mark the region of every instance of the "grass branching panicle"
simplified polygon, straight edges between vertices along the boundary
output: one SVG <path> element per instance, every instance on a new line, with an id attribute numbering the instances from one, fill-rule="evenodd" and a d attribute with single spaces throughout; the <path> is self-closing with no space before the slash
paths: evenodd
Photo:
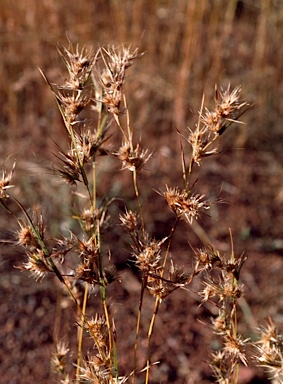
<path id="1" fill-rule="evenodd" d="M 52 168 L 55 175 L 65 182 L 71 196 L 70 216 L 66 217 L 67 228 L 64 234 L 57 234 L 54 238 L 47 236 L 51 231 L 38 209 L 32 214 L 11 193 L 15 162 L 9 170 L 3 170 L 0 182 L 0 204 L 18 223 L 14 244 L 21 247 L 27 257 L 19 267 L 39 281 L 49 274 L 55 276 L 75 306 L 73 322 L 78 328 L 76 349 L 71 351 L 71 344 L 62 341 L 58 330 L 55 339 L 55 350 L 52 357 L 53 367 L 61 377 L 62 383 L 123 383 L 127 381 L 150 383 L 152 368 L 157 362 L 152 360 L 152 341 L 160 308 L 168 296 L 179 289 L 190 291 L 189 287 L 195 278 L 200 279 L 201 287 L 198 296 L 200 305 L 212 305 L 215 310 L 211 326 L 221 345 L 212 355 L 210 365 L 218 383 L 237 383 L 240 367 L 249 363 L 245 348 L 251 341 L 238 333 L 238 300 L 243 297 L 244 288 L 240 280 L 241 269 L 246 259 L 245 254 L 235 256 L 232 242 L 230 255 L 223 254 L 213 243 L 204 242 L 197 248 L 190 250 L 192 267 L 188 270 L 178 263 L 178 258 L 172 250 L 172 243 L 182 220 L 189 231 L 194 231 L 196 221 L 201 226 L 202 219 L 217 201 L 207 197 L 198 188 L 198 183 L 193 180 L 195 165 L 199 167 L 205 166 L 205 158 L 219 154 L 219 140 L 233 123 L 241 123 L 240 118 L 251 106 L 241 98 L 241 87 L 215 90 L 215 105 L 212 111 L 205 107 L 203 98 L 195 128 L 185 128 L 180 149 L 180 184 L 161 185 L 154 198 L 168 204 L 168 212 L 176 218 L 168 229 L 159 238 L 152 234 L 146 204 L 147 188 L 139 176 L 150 169 L 151 160 L 157 155 L 144 146 L 144 137 L 134 131 L 134 125 L 131 121 L 124 85 L 128 78 L 128 71 L 144 53 L 126 46 L 101 48 L 96 51 L 71 47 L 60 47 L 59 51 L 67 70 L 67 75 L 59 85 L 54 84 L 42 74 L 54 97 L 63 121 L 67 138 L 67 144 L 55 143 L 54 164 Z M 132 358 L 126 375 L 120 375 L 118 350 L 119 332 L 116 328 L 115 313 L 112 309 L 113 298 L 109 294 L 109 285 L 120 283 L 123 277 L 117 274 L 112 252 L 117 251 L 115 241 L 107 243 L 108 236 L 113 221 L 120 228 L 125 243 L 131 244 L 131 262 L 140 278 L 139 302 L 133 310 L 136 314 Z M 261 332 L 261 339 L 256 345 L 258 362 L 268 368 L 273 376 L 282 379 L 282 338 L 271 321 Z M 114 163 L 121 175 L 128 172 L 134 197 L 113 195 L 111 172 L 104 170 Z M 139 356 L 142 323 L 147 334 L 146 339 L 147 351 L 142 362 Z M 151 298 L 153 304 L 150 314 L 148 307 L 144 318 L 146 298 Z M 90 306 L 89 302 L 92 292 L 96 293 L 97 307 Z M 87 353 L 84 346 L 86 340 L 92 339 L 93 347 Z M 103 189 L 101 184 L 108 174 L 109 179 Z M 76 372 L 72 372 L 72 366 L 76 366 Z"/>

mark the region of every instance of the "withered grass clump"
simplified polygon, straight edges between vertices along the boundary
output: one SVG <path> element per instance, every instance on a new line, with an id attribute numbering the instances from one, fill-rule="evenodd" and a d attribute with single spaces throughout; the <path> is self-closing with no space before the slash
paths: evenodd
<path id="1" fill-rule="evenodd" d="M 205 108 L 203 99 L 195 129 L 189 129 L 180 148 L 180 185 L 166 185 L 155 195 L 160 199 L 164 199 L 175 216 L 175 222 L 161 240 L 155 239 L 148 231 L 149 226 L 144 214 L 143 188 L 139 185 L 139 173 L 154 155 L 137 140 L 130 118 L 123 86 L 129 69 L 143 54 L 136 49 L 126 48 L 101 48 L 95 51 L 70 47 L 60 47 L 59 52 L 67 68 L 68 76 L 61 85 L 53 85 L 43 73 L 44 78 L 54 96 L 68 136 L 68 145 L 66 150 L 57 143 L 53 170 L 69 187 L 76 201 L 73 220 L 78 223 L 80 230 L 68 230 L 69 235 L 51 239 L 45 237 L 46 225 L 42 216 L 37 210 L 32 214 L 16 199 L 8 194 L 15 166 L 9 171 L 4 170 L 0 182 L 0 202 L 2 207 L 17 220 L 19 226 L 14 243 L 25 250 L 26 259 L 19 268 L 28 271 L 38 281 L 49 275 L 55 275 L 77 308 L 74 319 L 78 326 L 77 350 L 70 353 L 70 347 L 57 334 L 56 349 L 52 358 L 53 365 L 64 383 L 122 383 L 130 379 L 133 383 L 143 375 L 142 382 L 149 383 L 151 368 L 154 363 L 151 358 L 151 342 L 160 306 L 171 293 L 179 289 L 187 289 L 197 275 L 202 279 L 202 290 L 198 293 L 202 304 L 206 302 L 214 303 L 219 313 L 212 320 L 213 330 L 222 342 L 222 349 L 212 354 L 211 364 L 217 383 L 237 383 L 239 367 L 248 364 L 245 347 L 248 342 L 237 331 L 237 301 L 243 294 L 243 287 L 240 281 L 240 271 L 246 259 L 244 255 L 236 256 L 232 247 L 230 256 L 221 254 L 213 245 L 204 243 L 203 247 L 193 251 L 194 266 L 191 271 L 185 270 L 171 254 L 171 242 L 181 220 L 185 221 L 190 232 L 192 224 L 216 203 L 197 191 L 197 184 L 191 180 L 195 165 L 203 167 L 203 159 L 218 154 L 218 143 L 221 136 L 249 108 L 249 104 L 240 98 L 240 87 L 215 92 L 215 108 L 211 111 Z M 119 162 L 121 170 L 130 171 L 136 201 L 135 208 L 125 205 L 124 213 L 120 215 L 120 224 L 131 244 L 133 262 L 141 274 L 140 298 L 136 308 L 137 314 L 132 359 L 127 376 L 120 376 L 117 352 L 117 333 L 114 315 L 111 310 L 107 287 L 120 280 L 111 261 L 111 251 L 116 244 L 104 244 L 104 236 L 111 218 L 110 206 L 121 196 L 98 196 L 99 173 L 107 156 Z M 142 367 L 137 358 L 144 305 L 144 298 L 148 291 L 153 296 L 154 308 L 148 325 L 147 340 L 147 353 Z M 257 347 L 261 354 L 261 363 L 270 366 L 267 362 L 276 351 L 274 338 L 267 352 L 263 342 Z M 87 305 L 92 287 L 101 295 L 95 312 Z M 85 336 L 92 339 L 94 348 L 85 355 L 83 345 Z M 69 362 L 75 357 L 76 377 L 70 377 Z M 13 205 L 23 213 L 19 218 L 13 211 Z M 184 148 L 187 143 L 190 147 L 189 156 Z M 114 133 L 116 141 L 109 141 Z M 273 361 L 279 361 L 277 354 Z M 82 296 L 78 287 L 83 290 Z"/>

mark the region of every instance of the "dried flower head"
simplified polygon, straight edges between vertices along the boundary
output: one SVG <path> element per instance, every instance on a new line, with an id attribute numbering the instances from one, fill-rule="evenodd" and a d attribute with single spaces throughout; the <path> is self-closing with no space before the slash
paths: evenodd
<path id="1" fill-rule="evenodd" d="M 265 367 L 274 379 L 278 380 L 278 382 L 283 383 L 283 337 L 278 331 L 271 319 L 269 319 L 269 324 L 268 324 L 260 329 L 260 337 L 259 341 L 255 345 L 258 353 L 254 358 L 258 361 L 261 366 Z"/>
<path id="2" fill-rule="evenodd" d="M 139 144 L 138 143 L 135 149 L 131 149 L 130 143 L 126 142 L 120 148 L 118 152 L 113 153 L 113 155 L 122 161 L 122 169 L 128 169 L 131 171 L 138 171 L 142 168 L 143 168 L 147 161 L 152 157 L 152 153 L 149 153 L 148 150 L 143 150 L 141 149 Z"/>
<path id="3" fill-rule="evenodd" d="M 126 69 L 130 67 L 137 58 L 141 57 L 144 53 L 138 53 L 137 49 L 131 53 L 129 48 L 121 47 L 123 48 L 119 51 L 113 47 L 106 49 L 101 49 L 101 55 L 105 65 L 105 69 L 100 78 L 104 91 L 103 103 L 107 106 L 108 111 L 114 115 L 118 116 L 120 113 L 120 104 L 122 99 L 122 95 L 121 88 L 124 82 L 125 78 L 125 73 Z"/>
<path id="4" fill-rule="evenodd" d="M 220 310 L 218 316 L 212 319 L 212 323 L 214 330 L 217 335 L 222 335 L 220 336 L 226 335 L 231 325 L 230 319 L 225 310 L 221 311 Z M 226 323 L 229 322 L 229 324 Z"/>
<path id="5" fill-rule="evenodd" d="M 211 367 L 214 373 L 218 383 L 223 384 L 230 384 L 230 380 L 228 371 L 226 366 L 226 362 L 225 355 L 224 351 L 219 351 L 217 352 L 212 354 L 212 360 L 210 364 Z"/>
<path id="6" fill-rule="evenodd" d="M 122 215 L 120 215 L 120 219 L 122 227 L 127 231 L 127 232 L 132 233 L 138 232 L 139 226 L 138 218 L 136 213 L 135 213 L 130 210 L 126 210 L 126 212 Z"/>
<path id="7" fill-rule="evenodd" d="M 200 163 L 202 158 L 217 154 L 219 152 L 218 151 L 217 147 L 213 148 L 209 148 L 214 141 L 216 139 L 212 138 L 211 140 L 211 136 L 210 132 L 208 132 L 206 127 L 202 127 L 201 130 L 198 125 L 197 128 L 194 132 L 190 128 L 189 130 L 189 134 L 188 141 L 190 144 L 192 148 L 192 152 L 191 156 L 193 161 L 200 166 Z"/>
<path id="8" fill-rule="evenodd" d="M 199 165 L 203 157 L 211 156 L 218 153 L 218 149 L 215 145 L 215 142 L 220 135 L 234 122 L 242 123 L 239 120 L 240 116 L 250 108 L 250 104 L 240 100 L 240 94 L 241 88 L 237 86 L 234 90 L 230 91 L 230 84 L 226 90 L 222 90 L 218 92 L 216 87 L 215 106 L 214 111 L 210 111 L 206 107 L 203 113 L 203 103 L 199 115 L 199 120 L 195 130 L 193 132 L 190 128 L 188 140 L 192 148 L 191 158 L 193 162 Z"/>
<path id="9" fill-rule="evenodd" d="M 8 173 L 4 168 L 2 172 L 2 176 L 0 179 L 0 200 L 4 200 L 9 197 L 7 190 L 13 187 L 15 187 L 14 186 L 10 184 L 14 171 L 16 163 L 14 161 L 14 163 L 10 172 Z"/>
<path id="10" fill-rule="evenodd" d="M 42 250 L 36 250 L 33 252 L 27 252 L 28 260 L 27 262 L 18 267 L 20 269 L 30 271 L 32 276 L 34 277 L 36 281 L 38 280 L 42 280 L 46 273 L 51 272 L 53 272 L 48 263 Z"/>
<path id="11" fill-rule="evenodd" d="M 64 374 L 66 370 L 66 362 L 67 356 L 70 350 L 65 342 L 61 341 L 59 341 L 56 345 L 55 347 L 56 349 L 52 355 L 52 357 L 51 362 L 57 372 Z"/>
<path id="12" fill-rule="evenodd" d="M 94 339 L 96 344 L 99 344 L 97 349 L 106 348 L 106 350 L 109 346 L 109 334 L 106 320 L 105 320 L 104 316 L 98 314 L 93 318 L 84 323 L 84 328 L 90 336 Z"/>
<path id="13" fill-rule="evenodd" d="M 92 237 L 91 237 L 87 240 L 81 240 L 77 238 L 76 240 L 77 244 L 77 251 L 79 255 L 82 260 L 89 260 L 89 262 L 94 263 L 92 262 L 96 263 L 99 256 L 99 248 L 94 238 Z"/>
<path id="14" fill-rule="evenodd" d="M 226 279 L 225 276 L 220 276 L 217 282 L 209 277 L 204 280 L 205 287 L 201 293 L 202 298 L 203 296 L 203 301 L 206 301 L 216 296 L 219 302 L 223 302 L 227 299 L 231 300 L 235 300 L 239 298 L 243 295 L 243 288 L 237 284 L 232 284 L 231 279 Z"/>
<path id="15" fill-rule="evenodd" d="M 17 233 L 17 237 L 18 239 L 17 244 L 25 247 L 36 248 L 39 246 L 38 241 L 35 235 L 33 230 L 28 226 L 23 226 L 25 225 L 20 224 L 20 229 Z"/>
<path id="16" fill-rule="evenodd" d="M 75 93 L 71 94 L 59 92 L 56 96 L 57 98 L 63 113 L 65 119 L 68 124 L 73 124 L 77 122 L 78 122 L 78 116 L 81 111 L 88 105 L 91 99 L 89 95 L 84 95 L 81 93 Z"/>
<path id="17" fill-rule="evenodd" d="M 78 157 L 79 153 L 71 148 L 67 153 L 63 152 L 59 147 L 60 151 L 58 155 L 53 155 L 61 162 L 54 168 L 54 172 L 60 176 L 64 181 L 71 185 L 76 185 L 76 181 L 81 181 L 81 173 L 80 160 Z"/>
<path id="18" fill-rule="evenodd" d="M 80 367 L 80 373 L 79 375 L 80 381 L 88 383 L 99 384 L 109 384 L 110 382 L 110 376 L 109 369 L 105 367 L 104 363 L 103 362 L 99 357 L 93 356 L 87 360 L 84 360 L 84 367 Z"/>
<path id="19" fill-rule="evenodd" d="M 164 279 L 159 270 L 156 275 L 149 274 L 149 283 L 148 287 L 152 295 L 156 297 L 160 302 L 170 294 L 179 288 L 187 283 L 189 276 L 189 274 L 184 271 L 183 268 L 175 266 L 171 259 L 171 263 L 169 273 L 169 279 Z"/>
<path id="20" fill-rule="evenodd" d="M 201 121 L 205 128 L 217 135 L 221 135 L 231 124 L 233 122 L 239 121 L 239 117 L 251 106 L 247 102 L 241 101 L 240 98 L 241 87 L 239 86 L 234 89 L 235 90 L 230 91 L 230 84 L 226 90 L 221 90 L 219 94 L 216 87 L 215 106 L 215 110 L 213 111 L 205 110 L 205 114 L 201 115 Z"/>
<path id="21" fill-rule="evenodd" d="M 90 284 L 99 284 L 99 279 L 96 268 L 95 263 L 91 262 L 90 258 L 87 260 L 77 265 L 74 272 L 74 278 L 84 281 Z"/>
<path id="22" fill-rule="evenodd" d="M 142 250 L 138 253 L 134 254 L 135 260 L 135 262 L 139 269 L 145 273 L 152 272 L 156 273 L 160 268 L 161 250 L 161 245 L 165 242 L 167 238 L 161 239 L 163 240 L 158 241 L 154 239 L 148 239 L 145 243 L 140 245 Z"/>
<path id="23" fill-rule="evenodd" d="M 196 262 L 195 266 L 194 271 L 195 274 L 203 271 L 206 270 L 210 269 L 217 263 L 221 265 L 220 253 L 211 246 L 206 246 L 204 247 L 196 250 L 195 253 Z"/>
<path id="24" fill-rule="evenodd" d="M 178 187 L 170 188 L 166 185 L 166 191 L 163 193 L 168 205 L 177 216 L 180 217 L 184 216 L 188 221 L 190 223 L 192 223 L 193 218 L 198 219 L 199 215 L 202 210 L 207 210 L 210 208 L 210 204 L 204 200 L 203 201 L 204 195 L 195 194 L 195 195 L 190 192 L 192 191 L 180 190 Z"/>
<path id="25" fill-rule="evenodd" d="M 69 79 L 66 79 L 64 85 L 61 87 L 65 89 L 76 90 L 82 90 L 86 83 L 92 70 L 93 66 L 96 62 L 97 56 L 93 51 L 87 51 L 85 47 L 79 52 L 78 45 L 75 51 L 71 45 L 69 49 L 63 46 L 61 51 L 59 48 L 58 50 L 61 56 L 64 61 L 69 73 Z"/>
<path id="26" fill-rule="evenodd" d="M 247 339 L 243 340 L 241 336 L 238 336 L 234 337 L 234 336 L 230 334 L 226 334 L 225 340 L 224 343 L 224 352 L 228 354 L 230 356 L 238 361 L 241 361 L 246 367 L 247 365 L 247 359 L 244 350 L 244 348 L 247 343 L 249 339 Z"/>
<path id="27" fill-rule="evenodd" d="M 76 133 L 75 135 L 76 147 L 77 152 L 78 152 L 83 164 L 88 163 L 100 149 L 102 144 L 109 138 L 106 136 L 107 128 L 99 134 L 89 129 L 83 129 L 80 134 Z M 104 155 L 107 152 L 103 151 Z"/>

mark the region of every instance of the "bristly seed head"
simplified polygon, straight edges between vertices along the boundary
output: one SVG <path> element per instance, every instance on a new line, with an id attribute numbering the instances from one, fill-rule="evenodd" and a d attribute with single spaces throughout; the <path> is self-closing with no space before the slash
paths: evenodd
<path id="1" fill-rule="evenodd" d="M 30 227 L 21 225 L 21 229 L 17 232 L 18 241 L 17 244 L 26 247 L 35 248 L 39 246 L 38 241 L 34 234 L 34 232 Z"/>
<path id="2" fill-rule="evenodd" d="M 196 259 L 196 264 L 194 270 L 195 274 L 203 271 L 211 269 L 217 263 L 221 268 L 221 264 L 222 264 L 219 252 L 211 246 L 204 246 L 204 247 L 195 251 Z"/>
<path id="3" fill-rule="evenodd" d="M 76 94 L 63 94 L 62 92 L 57 94 L 57 98 L 64 113 L 64 115 L 68 124 L 73 124 L 77 122 L 77 118 L 80 112 L 88 105 L 90 101 L 90 95 L 84 96 L 80 93 Z"/>
<path id="4" fill-rule="evenodd" d="M 134 254 L 136 264 L 141 271 L 146 274 L 149 272 L 153 272 L 155 273 L 160 269 L 161 249 L 161 245 L 168 239 L 166 238 L 163 239 L 159 241 L 155 240 L 156 239 L 147 240 L 145 244 L 141 245 L 141 252 Z"/>
<path id="5" fill-rule="evenodd" d="M 69 73 L 69 79 L 65 79 L 65 83 L 61 88 L 72 90 L 82 90 L 86 83 L 92 70 L 92 68 L 95 63 L 97 58 L 97 54 L 94 54 L 93 51 L 88 52 L 84 47 L 80 53 L 77 46 L 74 52 L 72 45 L 69 50 L 63 46 L 62 52 L 58 49 L 61 56 L 65 63 Z"/>
<path id="6" fill-rule="evenodd" d="M 121 89 L 125 79 L 125 75 L 126 69 L 130 67 L 137 58 L 141 57 L 144 53 L 138 53 L 138 49 L 134 50 L 131 54 L 130 49 L 123 47 L 119 53 L 114 47 L 106 49 L 101 49 L 100 52 L 105 65 L 105 69 L 100 78 L 101 83 L 103 87 L 104 93 L 103 102 L 107 107 L 108 111 L 114 115 L 118 116 L 120 113 L 120 105 L 122 98 L 122 94 Z"/>
<path id="7" fill-rule="evenodd" d="M 140 146 L 141 145 L 137 144 L 136 148 L 132 150 L 129 143 L 124 143 L 124 145 L 120 147 L 119 151 L 113 154 L 115 156 L 119 158 L 122 162 L 122 169 L 128 169 L 131 171 L 138 171 L 142 168 L 143 168 L 147 161 L 152 157 L 152 153 L 148 153 L 148 150 L 141 150 Z"/>
<path id="8" fill-rule="evenodd" d="M 12 167 L 12 169 L 8 174 L 7 171 L 4 169 L 3 168 L 2 174 L 2 178 L 0 178 L 0 200 L 4 200 L 8 198 L 9 196 L 7 192 L 7 189 L 14 187 L 14 186 L 10 184 L 14 171 L 16 165 L 15 161 Z"/>
<path id="9" fill-rule="evenodd" d="M 84 327 L 88 334 L 93 337 L 93 338 L 98 345 L 98 348 L 106 348 L 106 350 L 109 346 L 109 335 L 108 330 L 107 323 L 104 317 L 100 315 L 96 315 L 95 318 L 93 318 L 85 323 L 84 322 Z"/>
<path id="10" fill-rule="evenodd" d="M 169 279 L 164 279 L 161 275 L 159 269 L 155 275 L 149 275 L 149 280 L 148 288 L 151 294 L 157 298 L 160 302 L 170 294 L 179 288 L 187 283 L 189 276 L 189 274 L 184 271 L 183 268 L 175 266 L 171 259 L 171 264 L 169 272 Z"/>
<path id="11" fill-rule="evenodd" d="M 66 359 L 68 354 L 70 350 L 65 342 L 61 341 L 59 341 L 56 345 L 56 349 L 52 356 L 52 360 L 51 361 L 56 371 L 62 374 L 64 374 L 66 370 Z"/>
<path id="12" fill-rule="evenodd" d="M 126 210 L 126 212 L 122 215 L 120 215 L 120 219 L 122 227 L 128 232 L 130 233 L 134 233 L 138 231 L 139 227 L 139 224 L 137 214 L 133 212 L 130 210 Z"/>
<path id="13" fill-rule="evenodd" d="M 231 335 L 227 334 L 225 338 L 224 345 L 224 352 L 240 361 L 246 366 L 247 366 L 247 359 L 244 351 L 244 347 L 249 339 L 242 340 L 241 336 L 239 336 L 235 337 Z"/>
<path id="14" fill-rule="evenodd" d="M 17 268 L 30 271 L 32 276 L 34 277 L 36 281 L 38 280 L 42 280 L 46 273 L 51 272 L 52 272 L 45 258 L 43 251 L 39 250 L 38 250 L 34 252 L 27 252 L 28 260 L 28 262 L 22 264 L 22 266 L 17 267 Z"/>
<path id="15" fill-rule="evenodd" d="M 205 128 L 217 135 L 221 135 L 231 124 L 232 122 L 236 122 L 239 118 L 250 106 L 247 102 L 240 101 L 240 97 L 241 87 L 239 86 L 234 89 L 235 90 L 230 91 L 230 84 L 226 90 L 222 90 L 218 93 L 216 88 L 215 104 L 215 110 L 211 112 L 206 108 L 205 113 L 201 115 L 201 121 Z"/>
<path id="16" fill-rule="evenodd" d="M 269 319 L 269 324 L 268 324 L 260 329 L 260 339 L 255 345 L 258 352 L 254 359 L 258 361 L 259 365 L 265 367 L 270 374 L 272 378 L 281 383 L 283 382 L 283 337 L 278 331 L 271 319 Z"/>
<path id="17" fill-rule="evenodd" d="M 184 190 L 181 191 L 178 187 L 170 188 L 166 185 L 166 190 L 163 194 L 167 203 L 174 213 L 179 217 L 185 216 L 189 223 L 192 223 L 193 218 L 198 219 L 198 218 L 202 209 L 208 210 L 210 208 L 210 204 L 207 201 L 203 200 L 204 196 L 199 194 L 193 195 L 191 192 Z"/>

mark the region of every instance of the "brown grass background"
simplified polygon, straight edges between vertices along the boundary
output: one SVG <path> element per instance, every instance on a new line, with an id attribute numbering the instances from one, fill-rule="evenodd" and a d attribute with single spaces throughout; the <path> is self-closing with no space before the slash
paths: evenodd
<path id="1" fill-rule="evenodd" d="M 248 299 L 258 322 L 273 315 L 282 327 L 280 291 L 283 243 L 282 236 L 282 215 L 283 187 L 282 183 L 283 99 L 283 0 L 238 1 L 232 0 L 122 0 L 91 1 L 49 0 L 0 0 L 0 77 L 1 81 L 0 146 L 2 164 L 17 160 L 15 194 L 30 206 L 40 202 L 48 213 L 53 233 L 58 232 L 58 223 L 69 194 L 45 172 L 45 164 L 54 148 L 53 139 L 63 143 L 66 139 L 62 123 L 51 93 L 39 72 L 40 67 L 52 82 L 60 81 L 65 69 L 56 49 L 58 42 L 68 46 L 68 41 L 81 46 L 130 45 L 147 52 L 131 70 L 126 86 L 131 119 L 137 134 L 147 146 L 158 154 L 152 164 L 153 179 L 147 182 L 152 188 L 159 189 L 169 182 L 174 183 L 180 168 L 179 145 L 176 129 L 184 133 L 187 126 L 194 127 L 203 92 L 208 106 L 213 104 L 215 83 L 222 87 L 241 85 L 243 97 L 255 105 L 244 117 L 245 126 L 236 126 L 224 138 L 224 152 L 219 160 L 212 161 L 200 175 L 200 186 L 204 192 L 225 193 L 230 203 L 216 209 L 215 217 L 220 217 L 209 224 L 205 220 L 206 231 L 221 244 L 229 244 L 228 227 L 232 228 L 239 252 L 249 250 L 249 259 L 244 277 Z M 46 294 L 50 287 L 47 282 L 38 285 L 12 268 L 21 255 L 2 246 L 0 250 L 2 303 L 0 307 L 2 356 L 0 373 L 6 383 L 50 383 L 53 378 L 47 359 L 52 345 L 52 323 L 49 315 L 57 292 Z M 196 309 L 181 314 L 173 335 L 162 341 L 162 336 L 179 312 L 173 312 L 188 305 L 183 293 L 168 301 L 156 340 L 156 359 L 165 358 L 158 375 L 153 382 L 192 383 L 213 381 L 203 364 L 202 350 L 210 349 L 209 328 L 203 331 L 191 324 L 198 315 L 206 317 L 205 310 L 199 314 Z M 158 213 L 152 220 L 152 231 L 161 237 L 167 220 L 173 219 L 168 212 L 168 217 Z M 182 235 L 176 248 L 182 261 L 188 263 L 181 246 L 187 246 L 187 236 Z M 0 221 L 5 237 L 8 220 L 1 212 Z M 257 373 L 253 369 L 242 382 L 250 383 Z M 149 207 L 154 206 L 156 195 L 148 194 Z M 127 358 L 121 354 L 121 366 L 126 368 Z M 168 351 L 178 357 L 175 362 L 168 358 Z M 40 330 L 34 326 L 34 318 L 40 325 Z"/>

